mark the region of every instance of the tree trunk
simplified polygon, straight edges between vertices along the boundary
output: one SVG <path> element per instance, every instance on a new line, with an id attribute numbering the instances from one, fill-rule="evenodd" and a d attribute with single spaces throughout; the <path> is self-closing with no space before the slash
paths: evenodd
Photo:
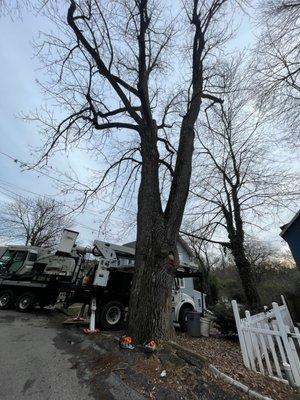
<path id="1" fill-rule="evenodd" d="M 254 277 L 253 271 L 252 271 L 250 262 L 246 259 L 245 250 L 243 245 L 240 241 L 240 243 L 234 243 L 232 247 L 232 252 L 236 266 L 239 272 L 240 277 L 244 292 L 246 297 L 247 303 L 251 310 L 255 311 L 261 309 L 261 303 Z"/>
<path id="2" fill-rule="evenodd" d="M 143 162 L 142 167 L 138 201 L 137 232 L 137 238 L 135 260 L 135 273 L 131 290 L 129 309 L 129 323 L 128 332 L 139 342 L 153 338 L 154 339 L 169 338 L 174 332 L 172 321 L 172 295 L 173 273 L 178 265 L 177 242 L 190 182 L 193 149 L 194 131 L 190 124 L 184 123 L 181 129 L 181 142 L 177 156 L 176 165 L 168 202 L 165 213 L 162 209 L 159 185 L 159 156 L 157 146 L 157 132 L 155 125 L 149 130 L 145 129 L 141 136 L 141 153 Z M 175 265 L 170 267 L 168 260 L 170 254 L 174 255 Z"/>
<path id="3" fill-rule="evenodd" d="M 235 227 L 235 229 L 233 225 L 233 219 L 230 225 L 228 232 L 229 232 L 229 237 L 231 244 L 231 249 L 235 262 L 237 268 L 239 273 L 243 288 L 246 297 L 247 303 L 251 310 L 256 311 L 261 307 L 261 303 L 251 265 L 247 258 L 245 253 L 244 242 L 244 232 L 243 221 L 241 213 L 241 208 L 237 189 L 235 185 L 232 189 L 231 193 L 233 205 L 233 216 Z"/>
<path id="4" fill-rule="evenodd" d="M 159 188 L 159 157 L 157 147 L 156 131 L 144 131 L 141 150 L 143 160 L 138 200 L 137 233 L 137 238 L 135 260 L 135 272 L 131 292 L 129 308 L 129 323 L 128 330 L 138 343 L 152 338 L 157 339 L 170 337 L 173 332 L 171 310 L 171 294 L 173 279 L 173 267 L 168 266 L 168 256 L 170 252 L 176 253 L 176 246 L 177 236 L 172 241 L 168 241 L 167 237 L 165 217 L 162 209 Z"/>
<path id="5" fill-rule="evenodd" d="M 141 180 L 138 199 L 137 232 L 137 238 L 135 260 L 135 270 L 129 307 L 129 332 L 137 340 L 168 338 L 173 333 L 171 309 L 171 303 L 173 276 L 173 271 L 178 265 L 178 259 L 176 246 L 189 189 L 192 167 L 192 159 L 194 147 L 194 126 L 200 110 L 202 89 L 202 64 L 198 47 L 199 31 L 194 39 L 193 68 L 193 91 L 189 107 L 182 121 L 176 161 L 168 201 L 164 213 L 162 209 L 159 179 L 159 154 L 157 144 L 157 128 L 155 120 L 151 120 L 150 105 L 146 101 L 142 108 L 148 112 L 143 115 L 144 126 L 140 125 L 139 130 L 141 141 L 141 153 L 142 161 Z M 140 82 L 139 91 L 143 94 L 142 98 L 148 98 L 148 93 L 145 97 L 146 90 L 145 77 Z M 168 257 L 171 252 L 175 257 L 175 267 L 168 266 Z M 140 65 L 140 78 L 144 76 L 144 64 L 141 60 Z M 144 44 L 140 41 L 141 51 L 144 52 Z"/>
<path id="6" fill-rule="evenodd" d="M 171 293 L 173 280 L 173 272 L 167 261 L 169 251 L 175 250 L 176 246 L 164 246 L 163 242 L 164 238 L 160 234 L 155 232 L 155 226 L 154 230 L 147 235 L 147 242 L 143 243 L 139 240 L 137 247 L 135 263 L 135 273 L 133 283 L 131 290 L 131 296 L 129 308 L 129 333 L 134 337 L 137 342 L 141 342 L 151 339 L 166 339 L 172 336 L 173 332 L 171 307 L 172 303 Z"/>

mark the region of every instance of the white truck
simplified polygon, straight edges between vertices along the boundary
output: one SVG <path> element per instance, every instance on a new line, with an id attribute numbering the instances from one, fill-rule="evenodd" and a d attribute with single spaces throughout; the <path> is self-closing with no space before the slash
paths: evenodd
<path id="1" fill-rule="evenodd" d="M 126 312 L 129 302 L 131 283 L 134 270 L 134 261 L 135 249 L 127 246 L 122 246 L 95 240 L 92 249 L 85 249 L 86 252 L 91 252 L 96 258 L 96 265 L 90 269 L 85 278 L 68 287 L 68 291 L 61 293 L 60 298 L 68 304 L 75 303 L 89 303 L 94 299 L 96 306 L 96 323 L 104 329 L 113 329 L 118 330 L 123 326 Z M 174 325 L 179 327 L 184 330 L 186 323 L 186 312 L 194 310 L 202 313 L 206 311 L 205 294 L 204 294 L 193 289 L 189 290 L 189 294 L 185 293 L 185 281 L 189 280 L 190 286 L 193 286 L 193 278 L 201 276 L 194 265 L 189 265 L 186 263 L 182 263 L 174 274 L 174 284 L 172 292 L 173 299 L 172 306 L 173 319 Z"/>
<path id="2" fill-rule="evenodd" d="M 0 257 L 0 309 L 4 309 L 15 307 L 18 311 L 25 312 L 30 311 L 34 305 L 38 304 L 42 307 L 56 303 L 58 294 L 62 287 L 66 287 L 76 279 L 78 273 L 84 256 L 75 250 L 74 251 L 73 245 L 78 233 L 70 230 L 64 230 L 61 242 L 56 252 L 52 253 L 44 248 L 32 246 L 7 246 Z"/>
<path id="3" fill-rule="evenodd" d="M 57 300 L 68 305 L 75 303 L 91 304 L 93 299 L 96 304 L 96 323 L 104 329 L 119 329 L 123 326 L 130 295 L 130 290 L 134 269 L 134 261 L 135 249 L 131 247 L 116 245 L 95 240 L 92 248 L 77 246 L 76 241 L 79 232 L 64 230 L 60 244 L 54 255 L 40 248 L 21 246 L 9 246 L 0 258 L 0 310 L 15 306 L 18 310 L 23 312 L 28 311 L 35 305 L 45 306 L 51 304 L 55 304 Z M 189 282 L 191 288 L 193 284 L 193 277 L 200 275 L 193 265 L 182 262 L 180 266 L 174 275 L 173 300 L 173 320 L 175 325 L 185 329 L 186 313 L 192 310 L 201 312 L 206 311 L 205 294 L 192 289 L 185 293 L 185 282 Z M 87 261 L 89 253 L 92 259 Z"/>

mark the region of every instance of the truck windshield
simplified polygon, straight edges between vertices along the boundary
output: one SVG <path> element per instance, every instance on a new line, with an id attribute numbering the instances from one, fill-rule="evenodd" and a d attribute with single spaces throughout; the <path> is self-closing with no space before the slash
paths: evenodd
<path id="1" fill-rule="evenodd" d="M 9 263 L 12 259 L 15 253 L 15 252 L 10 250 L 6 250 L 4 254 L 1 256 L 0 261 L 0 270 L 5 269 L 6 269 Z"/>
<path id="2" fill-rule="evenodd" d="M 17 271 L 22 267 L 27 256 L 28 251 L 21 251 L 7 250 L 2 256 L 0 259 L 0 270 L 1 270 L 5 269 L 11 273 L 13 273 Z"/>

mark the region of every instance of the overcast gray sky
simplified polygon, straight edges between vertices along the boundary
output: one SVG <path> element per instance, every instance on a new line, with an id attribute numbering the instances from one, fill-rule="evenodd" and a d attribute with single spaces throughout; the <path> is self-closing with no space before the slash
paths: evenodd
<path id="1" fill-rule="evenodd" d="M 44 102 L 41 92 L 36 79 L 42 79 L 43 71 L 39 70 L 40 66 L 33 50 L 32 41 L 37 39 L 40 31 L 48 31 L 51 27 L 49 21 L 41 16 L 36 17 L 25 11 L 22 20 L 12 20 L 8 17 L 2 17 L 0 27 L 0 52 L 1 56 L 0 73 L 0 85 L 1 89 L 0 102 L 0 201 L 10 200 L 17 194 L 24 196 L 30 195 L 34 196 L 41 195 L 53 196 L 60 200 L 65 201 L 54 184 L 54 180 L 35 171 L 21 171 L 19 164 L 14 162 L 10 157 L 27 162 L 36 158 L 33 148 L 40 145 L 41 139 L 35 125 L 25 122 L 16 116 L 36 108 L 39 109 Z M 87 211 L 76 216 L 74 228 L 79 230 L 81 243 L 87 243 L 99 235 L 99 219 L 98 214 L 107 208 L 107 204 L 100 201 L 87 205 Z M 70 153 L 58 156 L 50 160 L 50 165 L 59 165 L 60 171 L 67 171 L 70 165 L 78 172 L 83 180 L 89 173 L 88 168 L 97 169 L 97 164 L 85 151 L 77 149 Z M 100 231 L 100 238 L 122 242 L 127 242 L 134 239 L 135 233 L 133 229 L 128 236 L 122 238 L 119 234 L 123 219 L 127 220 L 129 216 L 128 212 L 119 208 L 112 218 L 111 232 Z M 251 45 L 253 36 L 248 17 L 243 16 L 238 38 L 232 46 L 242 48 L 246 45 Z M 278 226 L 274 226 L 266 233 L 262 237 L 277 244 L 280 242 Z M 55 176 L 51 171 L 46 173 Z M 130 219 L 134 218 L 130 214 Z"/>
<path id="2" fill-rule="evenodd" d="M 17 19 L 13 21 L 8 17 L 2 17 L 0 27 L 0 52 L 1 56 L 0 77 L 1 94 L 0 99 L 0 132 L 1 138 L 0 147 L 0 197 L 2 201 L 10 200 L 16 194 L 26 196 L 47 195 L 65 201 L 55 186 L 55 180 L 48 177 L 56 175 L 48 171 L 46 176 L 34 171 L 22 171 L 19 164 L 14 162 L 9 156 L 27 162 L 37 159 L 33 149 L 41 144 L 41 138 L 35 125 L 18 118 L 21 113 L 26 113 L 35 108 L 39 109 L 44 102 L 39 85 L 36 83 L 36 79 L 42 80 L 44 71 L 40 70 L 39 62 L 35 56 L 32 41 L 37 40 L 40 31 L 46 31 L 51 28 L 49 21 L 41 15 L 37 17 L 25 11 L 21 20 Z M 99 212 L 107 208 L 107 203 L 97 203 L 86 206 L 88 210 L 75 217 L 74 229 L 80 230 L 80 238 L 82 242 L 87 242 L 98 236 L 99 228 Z M 74 150 L 69 155 L 64 154 L 51 159 L 49 164 L 58 166 L 61 171 L 68 171 L 69 164 L 79 173 L 83 180 L 87 176 L 89 168 L 97 168 L 96 164 L 84 151 Z M 112 219 L 120 227 L 120 216 L 121 208 Z M 111 235 L 106 234 L 107 239 L 116 237 L 117 232 L 113 229 Z"/>

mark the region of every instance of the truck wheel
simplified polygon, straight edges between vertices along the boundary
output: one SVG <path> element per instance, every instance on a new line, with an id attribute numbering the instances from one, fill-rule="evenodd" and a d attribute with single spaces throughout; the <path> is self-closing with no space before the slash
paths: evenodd
<path id="1" fill-rule="evenodd" d="M 17 300 L 16 305 L 16 309 L 21 312 L 27 312 L 31 310 L 32 309 L 35 302 L 35 297 L 34 293 L 30 292 L 26 292 L 22 294 L 21 294 Z"/>
<path id="2" fill-rule="evenodd" d="M 190 307 L 183 306 L 180 311 L 179 316 L 179 321 L 180 328 L 182 332 L 186 332 L 187 330 L 187 313 L 194 310 L 192 309 L 194 308 Z"/>
<path id="3" fill-rule="evenodd" d="M 122 329 L 124 321 L 125 315 L 125 311 L 124 306 L 121 302 L 117 301 L 110 301 L 103 306 L 101 307 L 98 321 L 99 321 L 101 328 L 107 330 L 118 330 Z"/>
<path id="4" fill-rule="evenodd" d="M 13 306 L 14 298 L 14 292 L 11 290 L 7 289 L 0 292 L 0 310 L 4 310 L 12 307 Z"/>

